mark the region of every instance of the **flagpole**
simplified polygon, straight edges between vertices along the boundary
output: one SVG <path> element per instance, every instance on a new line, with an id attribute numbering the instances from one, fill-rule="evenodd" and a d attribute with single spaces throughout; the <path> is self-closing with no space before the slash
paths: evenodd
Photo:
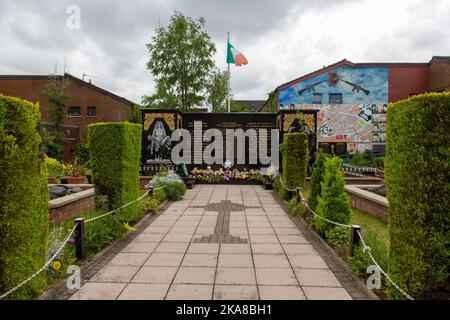
<path id="1" fill-rule="evenodd" d="M 231 77 L 230 68 L 230 64 L 227 58 L 227 70 L 228 74 L 227 89 L 227 104 L 228 112 L 230 112 L 230 81 Z M 227 32 L 227 53 L 228 55 L 229 38 L 230 32 Z"/>

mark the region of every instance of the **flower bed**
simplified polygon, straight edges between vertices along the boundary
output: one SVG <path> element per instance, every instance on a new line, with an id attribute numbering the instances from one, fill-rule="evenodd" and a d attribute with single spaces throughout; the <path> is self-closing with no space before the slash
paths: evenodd
<path id="1" fill-rule="evenodd" d="M 252 169 L 250 170 L 224 169 L 213 170 L 209 168 L 210 169 L 200 169 L 194 168 L 191 172 L 192 177 L 196 180 L 196 183 L 211 184 L 260 184 L 263 177 L 261 171 Z"/>

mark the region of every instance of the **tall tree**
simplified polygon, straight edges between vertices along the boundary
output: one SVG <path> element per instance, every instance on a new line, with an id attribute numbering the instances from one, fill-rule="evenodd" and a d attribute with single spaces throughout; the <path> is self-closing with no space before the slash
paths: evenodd
<path id="1" fill-rule="evenodd" d="M 228 74 L 226 71 L 222 71 L 216 68 L 211 74 L 209 79 L 209 83 L 207 99 L 208 104 L 212 107 L 212 112 L 223 112 L 227 111 L 227 96 L 228 90 L 227 92 L 228 82 Z"/>
<path id="2" fill-rule="evenodd" d="M 206 20 L 202 18 L 195 20 L 189 17 L 186 17 L 180 12 L 175 11 L 174 15 L 171 17 L 170 24 L 166 27 L 161 26 L 156 29 L 156 34 L 152 38 L 151 43 L 147 44 L 150 53 L 150 57 L 147 67 L 156 78 L 156 91 L 153 96 L 147 97 L 147 101 L 166 102 L 176 97 L 177 106 L 184 111 L 201 104 L 205 100 L 204 93 L 207 88 L 207 79 L 214 65 L 213 56 L 216 51 L 215 45 L 208 34 L 204 30 Z"/>

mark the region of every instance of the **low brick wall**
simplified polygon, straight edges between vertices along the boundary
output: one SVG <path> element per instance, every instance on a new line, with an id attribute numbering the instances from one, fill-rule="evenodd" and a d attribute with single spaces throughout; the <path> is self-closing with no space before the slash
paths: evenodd
<path id="1" fill-rule="evenodd" d="M 50 223 L 59 223 L 67 220 L 76 218 L 82 213 L 90 211 L 94 209 L 95 201 L 94 192 L 94 188 L 92 188 L 76 193 L 52 200 L 49 203 Z"/>
<path id="2" fill-rule="evenodd" d="M 369 185 L 346 185 L 345 190 L 349 196 L 352 206 L 357 208 L 363 211 L 371 214 L 380 218 L 384 221 L 387 222 L 389 218 L 388 211 L 388 203 L 387 198 L 378 195 L 363 189 L 364 188 L 369 187 Z"/>

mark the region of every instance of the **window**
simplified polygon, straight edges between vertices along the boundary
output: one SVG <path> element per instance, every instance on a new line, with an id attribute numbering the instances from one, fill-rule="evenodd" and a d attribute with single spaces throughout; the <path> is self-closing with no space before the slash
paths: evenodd
<path id="1" fill-rule="evenodd" d="M 81 109 L 80 107 L 76 107 L 74 106 L 69 108 L 69 117 L 81 117 Z"/>
<path id="2" fill-rule="evenodd" d="M 320 93 L 313 93 L 313 103 L 316 104 L 322 104 L 322 94 Z"/>
<path id="3" fill-rule="evenodd" d="M 87 110 L 87 116 L 90 117 L 96 117 L 96 107 L 92 106 L 90 107 L 88 107 Z"/>
<path id="4" fill-rule="evenodd" d="M 342 93 L 330 93 L 329 96 L 329 103 L 336 104 L 341 104 L 342 102 Z"/>

